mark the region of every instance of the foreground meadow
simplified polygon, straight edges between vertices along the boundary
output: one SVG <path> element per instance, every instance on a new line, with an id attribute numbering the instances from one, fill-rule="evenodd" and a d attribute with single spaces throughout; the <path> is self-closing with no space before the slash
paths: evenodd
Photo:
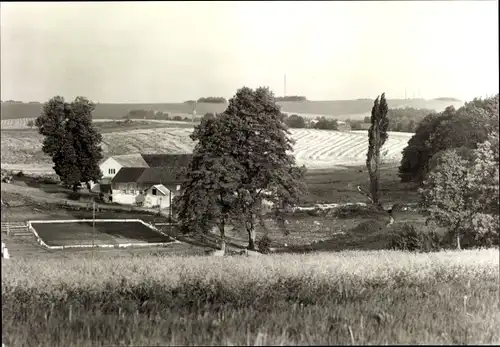
<path id="1" fill-rule="evenodd" d="M 149 256 L 124 259 L 117 262 L 105 257 L 64 260 L 50 259 L 43 262 L 31 260 L 2 261 L 2 342 L 10 346 L 163 345 L 366 344 L 488 344 L 500 342 L 499 289 L 499 249 L 417 254 L 390 251 L 323 254 L 211 258 L 203 257 L 179 257 L 157 258 Z"/>

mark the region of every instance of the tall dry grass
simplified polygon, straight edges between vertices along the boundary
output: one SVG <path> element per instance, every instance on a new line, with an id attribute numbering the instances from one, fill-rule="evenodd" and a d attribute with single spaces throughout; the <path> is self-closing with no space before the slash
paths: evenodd
<path id="1" fill-rule="evenodd" d="M 417 254 L 385 251 L 373 252 L 348 252 L 332 254 L 280 255 L 254 258 L 232 257 L 221 258 L 189 257 L 164 258 L 140 257 L 117 261 L 102 257 L 93 262 L 89 259 L 49 260 L 44 262 L 16 260 L 2 263 L 2 317 L 3 341 L 8 346 L 37 346 L 144 345 L 186 345 L 345 344 L 495 343 L 500 341 L 500 319 L 498 303 L 499 273 L 499 250 L 487 250 Z"/>

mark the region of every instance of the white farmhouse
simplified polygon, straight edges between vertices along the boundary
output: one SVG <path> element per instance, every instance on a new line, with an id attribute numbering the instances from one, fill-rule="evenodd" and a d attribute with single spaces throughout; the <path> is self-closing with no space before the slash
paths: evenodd
<path id="1" fill-rule="evenodd" d="M 131 154 L 111 157 L 102 162 L 100 166 L 103 176 L 99 184 L 95 190 L 101 192 L 104 200 L 110 202 L 139 205 L 147 207 L 155 207 L 168 208 L 173 197 L 179 193 L 184 173 L 192 158 L 192 154 Z"/>
<path id="2" fill-rule="evenodd" d="M 111 197 L 112 202 L 121 204 L 134 205 L 152 208 L 169 208 L 174 197 L 180 193 L 182 184 L 184 179 L 182 168 L 168 167 L 157 167 L 153 168 L 122 168 L 113 178 L 110 183 Z"/>
<path id="3" fill-rule="evenodd" d="M 110 190 L 110 185 L 111 181 L 122 168 L 139 168 L 162 167 L 186 167 L 190 161 L 192 156 L 191 154 L 147 154 L 135 153 L 137 154 L 119 155 L 109 157 L 100 164 L 100 168 L 102 173 L 102 178 L 98 185 L 92 185 L 92 191 L 99 192 L 106 194 L 109 198 Z"/>

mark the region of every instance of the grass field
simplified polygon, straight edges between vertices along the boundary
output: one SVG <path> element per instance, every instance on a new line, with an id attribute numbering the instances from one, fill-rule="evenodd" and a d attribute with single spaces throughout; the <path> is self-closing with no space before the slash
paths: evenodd
<path id="1" fill-rule="evenodd" d="M 397 252 L 344 252 L 335 254 L 279 255 L 255 258 L 231 257 L 226 258 L 182 257 L 158 258 L 147 256 L 122 259 L 118 262 L 113 258 L 64 259 L 2 261 L 2 342 L 9 346 L 163 345 L 295 345 L 318 344 L 323 345 L 350 344 L 494 344 L 500 342 L 498 250 L 486 250 L 416 254 Z"/>
<path id="2" fill-rule="evenodd" d="M 309 129 L 291 129 L 292 138 L 296 141 L 294 152 L 298 165 L 305 165 L 309 168 L 330 168 L 342 165 L 361 165 L 365 162 L 368 145 L 367 132 L 345 132 Z M 194 147 L 194 142 L 188 137 L 192 132 L 192 127 L 180 128 L 163 127 L 163 123 L 161 127 L 157 126 L 147 129 L 135 129 L 104 132 L 102 144 L 103 152 L 105 157 L 115 155 L 141 152 L 152 153 L 190 153 Z M 46 170 L 51 171 L 51 159 L 42 152 L 42 137 L 34 130 L 3 130 L 1 140 L 1 161 L 4 168 L 32 171 L 38 167 L 39 171 Z M 402 151 L 412 134 L 391 132 L 388 140 L 381 151 L 387 151 L 384 160 L 388 163 L 396 163 L 400 161 Z"/>
<path id="3" fill-rule="evenodd" d="M 333 116 L 340 120 L 344 120 L 348 118 L 355 119 L 363 119 L 373 106 L 373 100 L 367 99 L 360 100 L 309 101 L 299 102 L 277 102 L 281 106 L 283 112 L 317 116 L 318 115 Z M 96 109 L 94 113 L 94 119 L 121 119 L 132 110 L 152 110 L 166 112 L 172 114 L 192 114 L 192 106 L 184 103 L 137 104 L 110 104 L 102 103 L 96 105 Z M 403 107 L 407 107 L 433 109 L 439 112 L 443 110 L 448 106 L 453 105 L 457 108 L 463 105 L 463 102 L 455 101 L 430 100 L 416 99 L 391 99 L 387 101 L 390 108 Z M 40 113 L 42 104 L 17 104 L 1 103 L 1 120 L 11 119 L 34 118 L 38 117 Z M 196 107 L 197 115 L 203 115 L 206 113 L 219 113 L 224 111 L 228 104 L 221 104 L 199 103 Z"/>
<path id="4" fill-rule="evenodd" d="M 166 243 L 174 241 L 169 237 L 161 234 L 147 226 L 139 222 L 109 222 L 95 221 L 95 231 L 92 222 L 75 222 L 53 223 L 31 223 L 32 226 L 43 241 L 49 246 L 53 246 L 98 245 L 139 244 L 137 243 Z"/>

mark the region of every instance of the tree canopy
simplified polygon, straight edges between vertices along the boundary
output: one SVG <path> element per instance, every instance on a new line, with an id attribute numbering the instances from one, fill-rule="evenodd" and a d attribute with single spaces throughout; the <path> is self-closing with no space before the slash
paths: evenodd
<path id="1" fill-rule="evenodd" d="M 429 164 L 433 156 L 443 150 L 461 147 L 473 149 L 477 148 L 477 144 L 485 141 L 489 132 L 498 131 L 499 118 L 498 113 L 498 95 L 488 99 L 475 99 L 457 110 L 451 106 L 446 108 L 443 112 L 426 116 L 419 124 L 407 147 L 403 151 L 403 155 L 399 169 L 399 176 L 402 182 L 423 182 L 429 170 Z"/>
<path id="2" fill-rule="evenodd" d="M 94 127 L 92 121 L 92 113 L 96 106 L 85 97 L 78 97 L 71 103 L 66 103 L 63 97 L 56 96 L 44 104 L 42 112 L 35 122 L 40 134 L 44 136 L 42 151 L 52 157 L 54 165 L 54 170 L 64 184 L 76 190 L 81 182 L 89 183 L 91 181 L 97 182 L 101 177 L 99 162 L 102 158 L 102 149 L 100 145 L 102 138 L 101 134 Z"/>
<path id="3" fill-rule="evenodd" d="M 378 96 L 374 102 L 371 114 L 371 125 L 368 132 L 369 143 L 366 163 L 370 179 L 370 190 L 371 198 L 374 204 L 379 205 L 380 194 L 379 187 L 380 174 L 379 170 L 381 162 L 381 148 L 385 143 L 388 138 L 388 133 L 389 121 L 387 116 L 388 112 L 388 107 L 384 92 L 379 98 Z"/>
<path id="4" fill-rule="evenodd" d="M 487 140 L 478 144 L 476 149 L 467 151 L 459 149 L 448 149 L 440 153 L 435 159 L 436 163 L 428 175 L 422 187 L 419 191 L 422 198 L 422 205 L 429 211 L 430 215 L 428 220 L 442 227 L 448 228 L 452 235 L 457 237 L 457 246 L 460 247 L 460 237 L 467 235 L 481 245 L 490 245 L 494 243 L 498 244 L 499 218 L 499 163 L 498 132 L 492 132 L 487 136 Z"/>
<path id="5" fill-rule="evenodd" d="M 294 102 L 307 101 L 307 98 L 304 96 L 285 96 L 281 97 L 275 97 L 275 100 L 278 102 Z"/>
<path id="6" fill-rule="evenodd" d="M 197 100 L 198 103 L 227 103 L 227 101 L 225 98 L 221 97 L 202 97 Z"/>
<path id="7" fill-rule="evenodd" d="M 222 226 L 229 220 L 234 225 L 243 226 L 248 233 L 249 249 L 255 249 L 255 228 L 265 210 L 263 202 L 268 201 L 274 204 L 274 209 L 277 214 L 285 207 L 297 203 L 301 194 L 305 189 L 303 178 L 306 169 L 295 166 L 295 158 L 291 154 L 293 142 L 283 121 L 284 117 L 271 92 L 266 88 L 251 89 L 243 86 L 230 101 L 226 110 L 213 118 L 205 119 L 196 128 L 191 138 L 197 142 L 194 152 L 194 159 L 189 170 L 187 187 L 193 187 L 183 191 L 178 200 L 181 210 L 178 215 L 179 220 L 186 230 L 198 231 L 215 224 L 219 224 L 219 231 L 223 232 Z M 206 171 L 210 166 L 212 173 L 204 175 L 200 173 Z M 201 185 L 206 188 L 196 190 Z"/>

